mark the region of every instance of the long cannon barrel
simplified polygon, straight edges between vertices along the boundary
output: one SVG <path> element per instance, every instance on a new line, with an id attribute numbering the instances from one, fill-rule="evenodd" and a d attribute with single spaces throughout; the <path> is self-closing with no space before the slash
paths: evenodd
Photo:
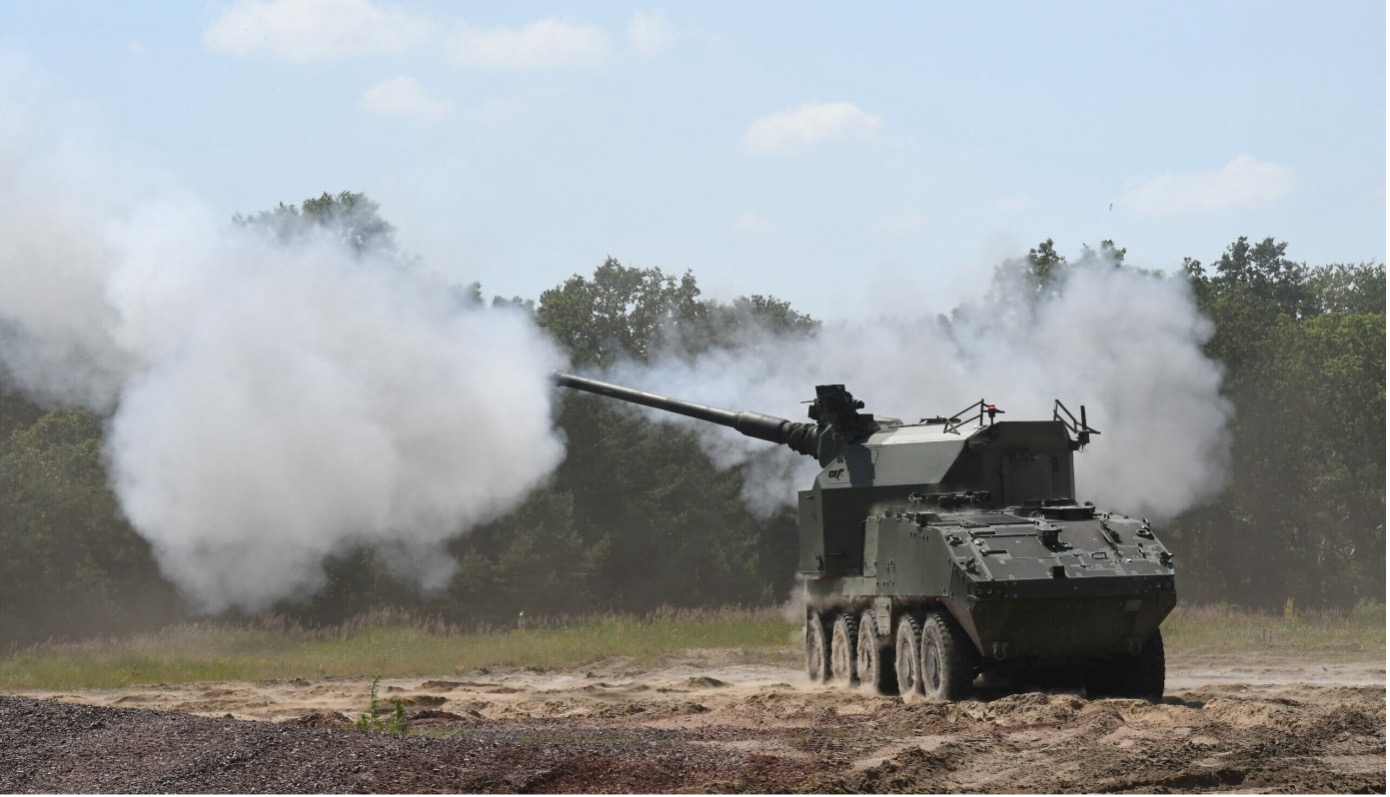
<path id="1" fill-rule="evenodd" d="M 813 423 L 798 422 L 750 411 L 734 412 L 612 384 L 593 379 L 557 371 L 553 375 L 553 380 L 557 385 L 673 413 L 732 428 L 749 437 L 788 446 L 799 453 L 814 457 L 818 456 L 818 425 Z"/>

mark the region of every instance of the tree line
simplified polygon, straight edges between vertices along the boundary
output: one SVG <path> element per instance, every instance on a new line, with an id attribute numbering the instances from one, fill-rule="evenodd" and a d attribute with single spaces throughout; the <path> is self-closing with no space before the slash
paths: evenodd
<path id="1" fill-rule="evenodd" d="M 1234 406 L 1231 483 L 1219 497 L 1178 517 L 1163 535 L 1179 562 L 1180 593 L 1185 600 L 1272 608 L 1291 598 L 1300 606 L 1344 607 L 1385 598 L 1385 269 L 1380 263 L 1308 265 L 1289 260 L 1282 242 L 1238 239 L 1210 264 L 1188 259 L 1183 268 L 1199 307 L 1215 324 L 1206 352 L 1225 366 L 1224 393 Z M 795 512 L 756 517 L 741 500 L 740 469 L 718 470 L 705 458 L 690 430 L 646 421 L 611 401 L 574 393 L 564 397 L 556 422 L 567 443 L 567 456 L 546 486 L 505 517 L 460 535 L 449 545 L 460 569 L 444 593 L 426 596 L 392 576 L 370 548 L 351 551 L 327 562 L 328 586 L 304 603 L 288 603 L 276 609 L 306 624 L 331 624 L 379 606 L 396 606 L 461 622 L 510 623 L 516 616 L 649 611 L 660 606 L 767 605 L 785 602 L 792 589 L 798 542 Z M 50 638 L 112 634 L 159 626 L 188 615 L 174 588 L 160 576 L 149 546 L 124 520 L 102 469 L 103 420 L 82 409 L 39 407 L 0 376 L 0 646 Z M 819 322 L 775 298 L 756 295 L 722 303 L 702 297 L 695 275 L 634 268 L 609 258 L 588 276 L 575 275 L 534 300 L 493 299 L 526 308 L 567 353 L 575 369 L 738 345 L 742 325 L 754 324 L 790 336 L 814 334 Z M 390 227 L 363 195 L 343 193 L 236 220 L 291 238 L 302 225 L 350 222 L 343 233 L 354 247 L 392 241 Z M 1048 240 L 1029 252 L 1028 266 L 1041 287 L 1071 265 Z M 1123 268 L 1124 251 L 1107 240 L 1099 254 Z M 462 302 L 484 301 L 477 285 L 458 291 Z M 1078 262 L 1098 255 L 1087 248 Z"/>
<path id="2" fill-rule="evenodd" d="M 1190 509 L 1172 522 L 1162 537 L 1178 557 L 1179 594 L 1188 601 L 1273 608 L 1291 599 L 1295 606 L 1342 607 L 1385 599 L 1385 311 L 1386 281 L 1384 263 L 1308 265 L 1287 258 L 1287 244 L 1270 238 L 1255 242 L 1241 236 L 1209 265 L 1188 257 L 1181 266 L 1199 309 L 1215 326 L 1204 353 L 1224 366 L 1223 394 L 1232 404 L 1230 484 L 1215 500 Z M 1069 264 L 1049 239 L 1030 251 L 1027 262 L 1040 290 Z M 1081 260 L 1099 257 L 1122 268 L 1125 251 L 1104 240 L 1099 253 L 1084 247 Z"/>

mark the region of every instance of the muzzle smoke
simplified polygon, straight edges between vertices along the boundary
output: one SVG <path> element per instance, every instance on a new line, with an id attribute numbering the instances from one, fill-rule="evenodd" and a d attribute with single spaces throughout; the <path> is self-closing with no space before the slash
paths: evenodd
<path id="1" fill-rule="evenodd" d="M 461 306 L 441 281 L 384 256 L 355 252 L 330 230 L 283 244 L 256 227 L 236 227 L 177 190 L 150 191 L 83 142 L 49 126 L 15 91 L 23 79 L 0 82 L 0 365 L 10 381 L 45 403 L 80 403 L 109 417 L 107 458 L 112 483 L 132 524 L 149 540 L 166 575 L 203 611 L 260 610 L 279 600 L 305 597 L 323 584 L 325 558 L 366 544 L 427 590 L 445 586 L 455 567 L 441 547 L 450 537 L 513 508 L 549 474 L 564 454 L 552 426 L 550 374 L 563 358 L 527 316 L 512 311 Z M 1041 296 L 1018 268 L 1002 268 L 989 295 L 946 318 L 928 317 L 829 324 L 810 340 L 792 341 L 753 331 L 740 349 L 620 369 L 612 379 L 708 404 L 801 418 L 816 383 L 845 382 L 872 411 L 909 420 L 956 411 L 983 396 L 1017 418 L 1047 417 L 1053 397 L 1083 405 L 1102 434 L 1078 460 L 1078 495 L 1117 510 L 1165 519 L 1219 491 L 1226 480 L 1229 406 L 1219 395 L 1221 370 L 1200 351 L 1212 328 L 1197 312 L 1183 281 L 1094 264 L 1066 271 Z M 768 513 L 786 505 L 817 469 L 812 461 L 720 428 L 696 424 L 707 452 L 719 466 L 746 465 L 746 499 Z"/>
<path id="2" fill-rule="evenodd" d="M 988 295 L 953 312 L 951 319 L 935 316 L 829 324 L 808 340 L 787 340 L 754 332 L 741 349 L 713 352 L 692 360 L 671 358 L 651 366 L 626 365 L 615 374 L 615 381 L 716 406 L 755 410 L 802 421 L 816 384 L 843 382 L 873 412 L 913 423 L 922 417 L 954 413 L 983 397 L 1008 412 L 1001 420 L 1050 419 L 1053 398 L 1059 398 L 1075 412 L 1085 404 L 1091 425 L 1103 432 L 1076 458 L 1078 498 L 1124 513 L 1167 519 L 1221 491 L 1227 478 L 1231 406 L 1220 394 L 1221 368 L 1201 351 L 1213 328 L 1197 310 L 1184 280 L 1135 271 L 1094 259 L 1061 272 L 1042 292 L 1019 262 L 1000 266 Z M 745 496 L 753 509 L 769 513 L 787 505 L 819 469 L 812 460 L 723 429 L 653 412 L 647 415 L 665 422 L 692 423 L 711 459 L 721 467 L 744 465 L 747 469 Z"/>
<path id="3" fill-rule="evenodd" d="M 106 160 L 70 144 L 30 113 L 8 113 L 0 96 L 0 119 L 24 120 L 29 129 L 0 129 L 0 283 L 0 364 L 12 382 L 45 402 L 77 403 L 109 415 L 107 460 L 111 481 L 133 526 L 151 542 L 163 571 L 200 610 L 256 609 L 307 595 L 323 585 L 325 557 L 363 545 L 372 546 L 425 589 L 445 586 L 455 566 L 440 548 L 450 538 L 511 508 L 539 484 L 563 456 L 552 426 L 548 374 L 564 360 L 527 316 L 512 311 L 459 306 L 447 284 L 384 256 L 355 253 L 330 231 L 283 244 L 261 229 L 234 226 L 189 197 L 166 191 L 153 202 L 146 191 L 121 188 Z"/>

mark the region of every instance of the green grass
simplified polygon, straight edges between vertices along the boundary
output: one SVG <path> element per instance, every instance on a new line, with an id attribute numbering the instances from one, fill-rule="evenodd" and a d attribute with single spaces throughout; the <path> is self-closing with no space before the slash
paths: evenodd
<path id="1" fill-rule="evenodd" d="M 1247 652 L 1312 654 L 1327 657 L 1373 655 L 1384 655 L 1386 640 L 1385 604 L 1365 602 L 1349 612 L 1299 610 L 1289 603 L 1282 614 L 1266 613 L 1222 605 L 1204 606 L 1180 605 L 1162 625 L 1167 651 L 1197 654 Z"/>
<path id="2" fill-rule="evenodd" d="M 651 664 L 674 652 L 696 648 L 745 650 L 750 661 L 782 660 L 795 650 L 790 641 L 794 630 L 776 610 L 666 611 L 646 618 L 606 617 L 570 622 L 533 623 L 530 627 L 499 632 L 468 632 L 436 622 L 415 620 L 385 611 L 326 630 L 304 630 L 275 617 L 239 626 L 213 624 L 179 625 L 158 633 L 122 639 L 34 646 L 0 660 L 0 692 L 21 689 L 72 690 L 111 688 L 141 684 L 332 677 L 406 677 L 462 673 L 486 667 L 578 668 L 608 657 L 628 657 L 641 664 Z"/>
<path id="3" fill-rule="evenodd" d="M 736 661 L 796 666 L 800 664 L 799 628 L 772 608 L 755 610 L 663 611 L 644 618 L 614 616 L 532 623 L 529 628 L 500 631 L 467 630 L 386 610 L 328 629 L 307 630 L 274 616 L 239 625 L 209 623 L 174 626 L 159 633 L 114 640 L 43 644 L 0 658 L 0 693 L 18 690 L 70 691 L 203 681 L 249 681 L 292 678 L 449 676 L 483 668 L 579 669 L 609 657 L 626 657 L 643 666 L 656 665 L 670 655 L 693 649 L 735 650 Z M 1180 606 L 1164 623 L 1165 644 L 1170 654 L 1257 652 L 1322 656 L 1328 658 L 1385 655 L 1385 605 L 1366 604 L 1349 613 L 1286 611 L 1282 616 L 1223 606 Z"/>

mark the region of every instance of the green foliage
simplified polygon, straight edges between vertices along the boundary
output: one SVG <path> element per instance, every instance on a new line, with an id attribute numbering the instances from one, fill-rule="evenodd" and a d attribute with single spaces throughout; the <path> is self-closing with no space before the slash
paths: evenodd
<path id="1" fill-rule="evenodd" d="M 1118 268 L 1123 266 L 1127 250 L 1116 246 L 1113 240 L 1106 239 L 1101 242 L 1099 251 L 1084 245 L 1077 261 L 1073 264 L 1057 251 L 1053 240 L 1049 238 L 1030 250 L 1024 260 L 1017 265 L 1021 266 L 1036 295 L 1053 295 L 1059 288 L 1060 280 L 1069 269 L 1080 267 L 1103 266 Z"/>
<path id="2" fill-rule="evenodd" d="M 742 472 L 715 470 L 687 430 L 649 422 L 625 406 L 582 395 L 566 395 L 558 420 L 568 442 L 567 458 L 553 478 L 545 517 L 529 507 L 464 540 L 459 587 L 472 600 L 489 599 L 509 613 L 552 610 L 546 594 L 558 594 L 575 608 L 641 612 L 664 603 L 682 606 L 780 601 L 791 589 L 790 566 L 796 547 L 795 517 L 788 511 L 770 520 L 753 517 L 741 499 Z M 806 336 L 818 324 L 782 300 L 764 296 L 745 297 L 728 304 L 702 300 L 693 275 L 669 276 L 655 268 L 635 269 L 609 258 L 588 278 L 576 276 L 542 295 L 536 319 L 565 348 L 575 366 L 608 366 L 623 360 L 644 361 L 656 355 L 682 357 L 715 348 L 737 347 L 755 335 Z M 511 540 L 506 549 L 494 541 L 502 536 Z M 523 578 L 533 589 L 517 589 Z M 568 564 L 567 577 L 556 573 Z"/>
<path id="3" fill-rule="evenodd" d="M 179 604 L 170 587 L 159 577 L 148 546 L 126 523 L 107 484 L 102 457 L 102 426 L 85 410 L 59 409 L 45 413 L 28 426 L 14 431 L 0 443 L 0 608 L 0 642 L 48 637 L 53 634 L 110 634 L 141 627 L 146 620 L 165 622 L 178 615 Z"/>
<path id="4" fill-rule="evenodd" d="M 1290 260 L 1284 243 L 1238 239 L 1208 267 L 1191 258 L 1183 264 L 1196 301 L 1215 326 L 1206 351 L 1225 366 L 1224 392 L 1234 407 L 1231 483 L 1221 497 L 1174 520 L 1164 537 L 1178 556 L 1180 591 L 1188 601 L 1233 603 L 1278 612 L 1288 600 L 1302 619 L 1323 608 L 1381 605 L 1385 594 L 1385 268 L 1374 262 L 1310 267 Z M 653 423 L 625 406 L 586 395 L 566 394 L 555 419 L 567 442 L 567 457 L 547 484 L 512 512 L 458 538 L 450 545 L 460 569 L 443 594 L 425 596 L 390 573 L 370 547 L 345 552 L 326 563 L 327 587 L 305 602 L 281 606 L 281 611 L 310 627 L 331 627 L 377 607 L 392 606 L 462 622 L 516 628 L 523 617 L 650 612 L 655 606 L 775 605 L 789 595 L 798 546 L 796 518 L 790 509 L 770 518 L 754 516 L 742 501 L 743 472 L 714 469 L 685 428 Z M 149 545 L 124 520 L 103 471 L 103 421 L 82 410 L 42 408 L 0 381 L 0 646 L 149 629 L 185 616 L 179 597 L 159 573 Z M 533 315 L 580 370 L 739 347 L 762 335 L 806 338 L 819 324 L 775 297 L 751 296 L 724 303 L 703 299 L 694 275 L 633 268 L 609 257 L 588 276 L 574 276 L 532 301 L 493 298 Z M 343 192 L 237 219 L 291 240 L 320 227 L 337 231 L 358 251 L 394 251 L 393 231 L 362 194 Z M 1049 238 L 1016 264 L 1043 295 L 1071 268 L 1096 262 L 1123 267 L 1126 251 L 1108 240 L 1069 263 Z M 378 666 L 413 642 L 381 638 Z M 457 288 L 459 305 L 483 305 L 481 285 Z M 187 666 L 207 676 L 221 665 L 199 659 Z M 131 659 L 119 668 L 140 673 L 143 660 Z"/>
<path id="5" fill-rule="evenodd" d="M 625 408 L 587 396 L 568 397 L 559 419 L 570 443 L 569 454 L 555 476 L 556 483 L 566 485 L 573 497 L 575 522 L 583 538 L 602 539 L 606 555 L 597 566 L 592 596 L 597 608 L 639 612 L 664 603 L 683 606 L 759 602 L 766 591 L 779 600 L 790 590 L 790 557 L 767 562 L 762 556 L 761 542 L 781 538 L 795 544 L 794 524 L 788 514 L 766 523 L 752 516 L 741 500 L 742 474 L 736 470 L 719 472 L 710 464 L 688 430 L 647 422 Z"/>
<path id="6" fill-rule="evenodd" d="M 325 563 L 326 585 L 305 602 L 284 607 L 301 621 L 316 626 L 330 626 L 367 613 L 382 606 L 393 606 L 410 610 L 419 610 L 425 602 L 415 586 L 394 576 L 382 562 L 379 554 L 370 548 L 362 547 L 329 557 Z"/>
<path id="7" fill-rule="evenodd" d="M 378 673 L 371 682 L 369 712 L 361 715 L 353 725 L 356 730 L 398 734 L 404 734 L 409 731 L 405 720 L 402 700 L 398 698 L 393 700 L 394 708 L 392 715 L 385 720 L 380 719 L 380 708 L 378 694 L 379 686 L 382 676 Z"/>
<path id="8" fill-rule="evenodd" d="M 475 607 L 472 615 L 503 623 L 525 612 L 534 616 L 584 613 L 595 607 L 595 577 L 598 567 L 609 555 L 608 533 L 598 528 L 582 534 L 574 521 L 574 497 L 568 492 L 544 489 L 532 495 L 522 507 L 502 519 L 477 529 L 454 544 L 461 563 L 450 594 L 463 606 Z"/>
<path id="9" fill-rule="evenodd" d="M 36 404 L 28 400 L 18 392 L 7 388 L 4 380 L 0 377 L 0 441 L 8 440 L 13 432 L 30 426 L 43 416 L 44 410 Z"/>
<path id="10" fill-rule="evenodd" d="M 1310 309 L 1313 314 L 1366 314 L 1385 313 L 1386 279 L 1384 264 L 1369 263 L 1345 264 L 1338 263 L 1310 270 L 1307 279 Z"/>
<path id="11" fill-rule="evenodd" d="M 1067 264 L 1065 257 L 1056 252 L 1053 240 L 1049 237 L 1037 247 L 1029 250 L 1027 257 L 1030 272 L 1040 285 L 1046 285 L 1051 279 L 1054 272 L 1064 268 Z"/>
<path id="12" fill-rule="evenodd" d="M 812 335 L 821 327 L 818 321 L 793 309 L 788 302 L 771 297 L 755 295 L 750 297 L 739 297 L 728 305 L 709 303 L 704 326 L 699 332 L 701 339 L 697 348 L 734 348 L 762 335 L 771 335 L 782 338 L 803 339 Z"/>
<path id="13" fill-rule="evenodd" d="M 559 287 L 542 293 L 537 314 L 539 321 L 567 351 L 576 368 L 590 366 L 607 367 L 624 358 L 642 361 L 671 341 L 674 326 L 697 322 L 707 314 L 708 308 L 698 300 L 699 291 L 693 276 L 688 273 L 678 278 L 654 268 L 642 269 L 627 267 L 610 257 L 594 271 L 592 280 L 576 274 Z"/>
<path id="14" fill-rule="evenodd" d="M 1288 598 L 1299 606 L 1347 606 L 1385 595 L 1385 276 L 1383 264 L 1334 265 L 1310 268 L 1286 258 L 1286 245 L 1269 238 L 1252 245 L 1243 237 L 1230 246 L 1210 271 L 1194 260 L 1185 266 L 1200 307 L 1213 318 L 1215 331 L 1206 349 L 1227 368 L 1224 391 L 1234 405 L 1232 483 L 1214 504 L 1189 512 L 1173 525 L 1183 590 L 1196 600 L 1224 600 L 1275 609 Z"/>
<path id="15" fill-rule="evenodd" d="M 338 237 L 359 254 L 370 252 L 395 254 L 394 227 L 380 217 L 378 205 L 363 194 L 343 191 L 335 196 L 325 192 L 320 197 L 306 199 L 299 206 L 280 203 L 273 210 L 259 212 L 249 216 L 236 215 L 232 221 L 240 225 L 258 227 L 269 231 L 284 243 L 301 239 L 312 230 L 325 230 Z"/>

